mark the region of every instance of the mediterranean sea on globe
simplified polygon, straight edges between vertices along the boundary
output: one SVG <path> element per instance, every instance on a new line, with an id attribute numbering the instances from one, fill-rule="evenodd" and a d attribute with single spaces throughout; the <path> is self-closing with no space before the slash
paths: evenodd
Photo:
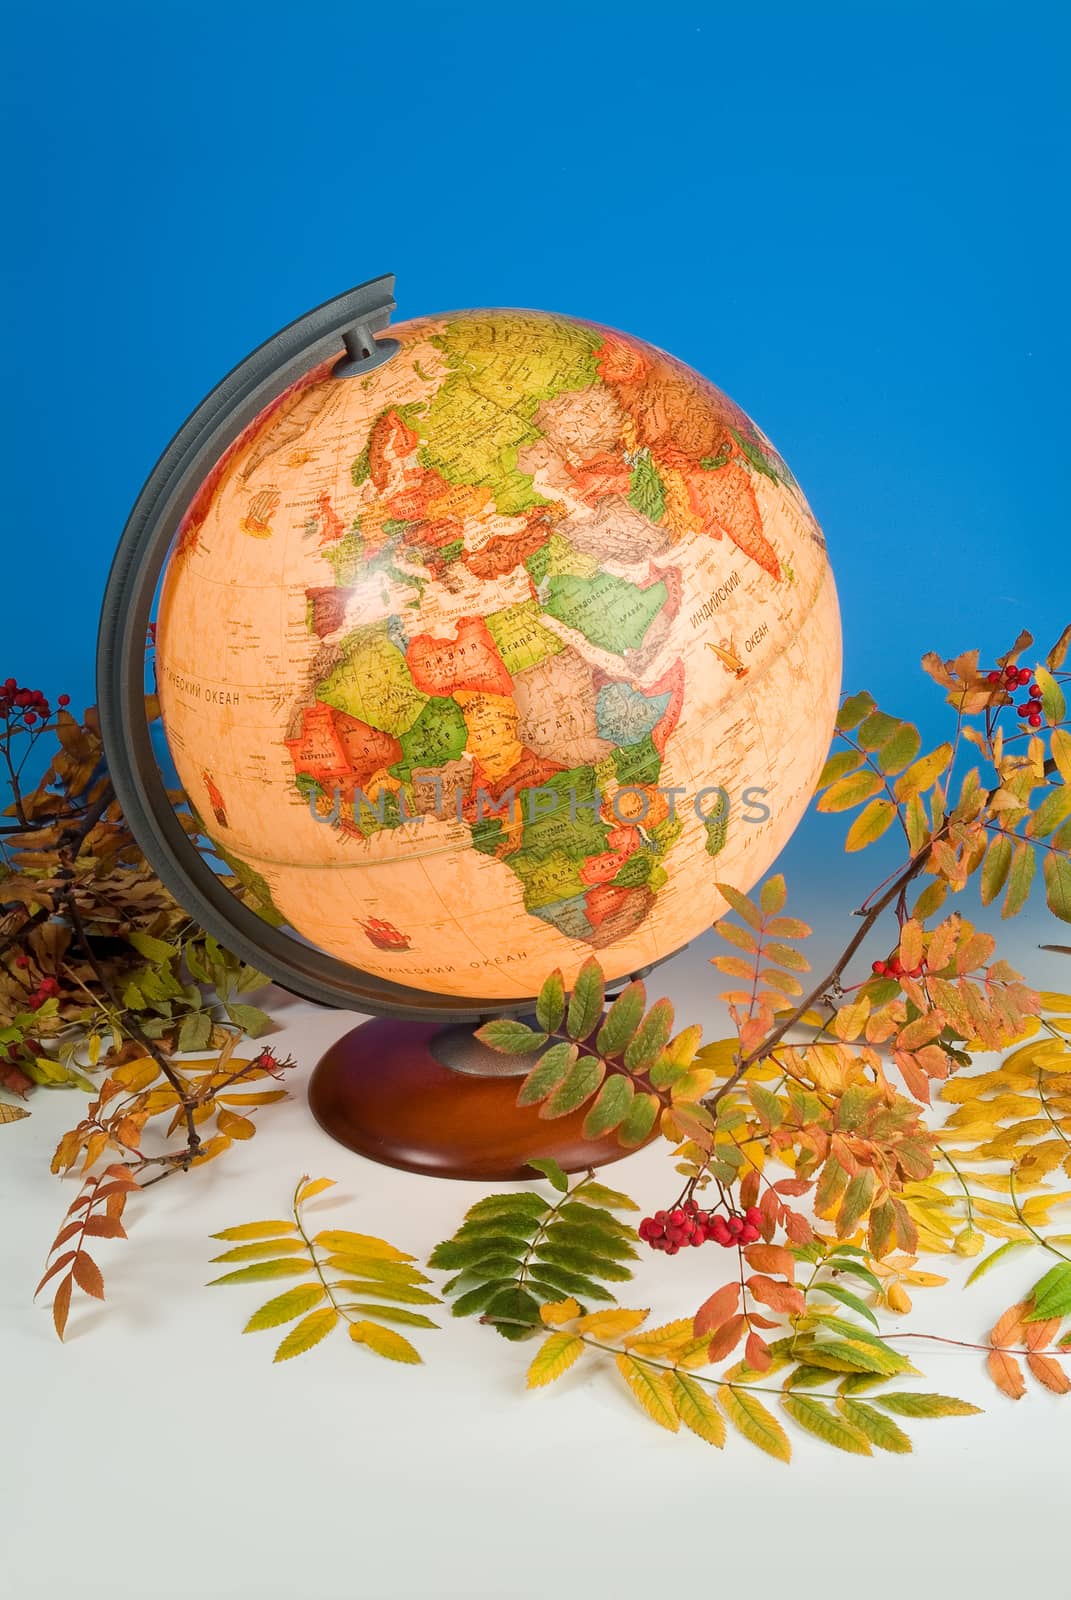
<path id="1" fill-rule="evenodd" d="M 723 393 L 672 357 L 634 338 L 568 317 L 485 309 L 411 321 L 389 329 L 401 348 L 374 371 L 336 378 L 327 363 L 293 385 L 249 426 L 206 479 L 185 517 L 164 574 L 157 620 L 157 679 L 164 729 L 182 785 L 217 850 L 263 915 L 360 970 L 438 994 L 512 1000 L 532 995 L 555 966 L 570 980 L 593 952 L 610 979 L 636 972 L 687 944 L 725 909 L 717 881 L 748 889 L 776 859 L 807 805 L 830 742 L 840 686 L 840 619 L 823 537 L 793 477 L 765 437 Z"/>

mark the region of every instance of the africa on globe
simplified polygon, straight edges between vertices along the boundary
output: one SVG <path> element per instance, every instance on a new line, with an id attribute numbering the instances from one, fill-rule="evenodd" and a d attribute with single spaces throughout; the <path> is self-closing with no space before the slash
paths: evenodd
<path id="1" fill-rule="evenodd" d="M 778 856 L 808 803 L 828 747 L 841 680 L 837 599 L 821 533 L 788 468 L 742 411 L 690 368 L 641 341 L 586 322 L 523 310 L 461 312 L 391 326 L 399 349 L 371 371 L 342 376 L 324 363 L 263 410 L 205 479 L 183 522 L 163 579 L 157 622 L 157 681 L 166 736 L 184 789 L 212 843 L 265 916 L 360 970 L 436 994 L 514 1000 L 532 995 L 555 966 L 570 980 L 593 952 L 610 979 L 639 971 L 684 946 L 724 910 L 718 880 L 746 890 Z"/>

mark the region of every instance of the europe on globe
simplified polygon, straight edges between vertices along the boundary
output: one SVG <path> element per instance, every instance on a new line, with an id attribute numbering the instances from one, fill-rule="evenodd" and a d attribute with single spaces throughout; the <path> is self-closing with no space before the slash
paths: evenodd
<path id="1" fill-rule="evenodd" d="M 565 316 L 483 309 L 392 325 L 397 350 L 371 370 L 345 376 L 325 362 L 267 406 L 209 473 L 186 514 L 163 576 L 156 626 L 157 679 L 163 725 L 180 779 L 201 824 L 262 915 L 360 970 L 432 993 L 513 1001 L 532 995 L 555 966 L 569 979 L 593 952 L 609 979 L 636 972 L 684 946 L 724 910 L 717 882 L 748 889 L 777 857 L 807 805 L 828 747 L 840 688 L 840 628 L 835 590 L 820 530 L 784 461 L 745 414 L 696 372 L 640 340 Z"/>

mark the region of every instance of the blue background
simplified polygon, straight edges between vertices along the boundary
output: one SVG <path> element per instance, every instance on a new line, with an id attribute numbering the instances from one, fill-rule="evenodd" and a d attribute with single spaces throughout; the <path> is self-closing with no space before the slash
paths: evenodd
<path id="1" fill-rule="evenodd" d="M 21 7 L 9 16 L 8 150 L 19 150 L 7 198 L 18 227 L 9 249 L 7 542 L 4 673 L 88 703 L 98 603 L 115 541 L 143 477 L 184 416 L 221 374 L 278 326 L 355 282 L 394 269 L 401 316 L 481 303 L 539 306 L 595 318 L 655 341 L 707 373 L 750 411 L 791 463 L 827 533 L 845 615 L 846 687 L 869 686 L 884 706 L 941 729 L 941 696 L 915 667 L 923 649 L 996 651 L 1027 625 L 1047 648 L 1070 610 L 1062 552 L 1067 548 L 1067 242 L 1067 6 L 873 5 L 546 4 L 532 7 L 255 3 L 159 4 Z M 802 872 L 840 823 L 811 818 L 788 854 Z"/>

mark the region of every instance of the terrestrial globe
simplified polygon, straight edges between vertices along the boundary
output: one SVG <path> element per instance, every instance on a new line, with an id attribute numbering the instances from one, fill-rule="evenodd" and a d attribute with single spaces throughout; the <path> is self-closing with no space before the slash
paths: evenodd
<path id="1" fill-rule="evenodd" d="M 526 1059 L 494 1057 L 471 1038 L 473 1022 L 526 1011 L 552 969 L 569 982 L 593 954 L 611 982 L 635 976 L 685 946 L 725 909 L 718 882 L 746 890 L 771 866 L 805 810 L 828 747 L 840 688 L 840 617 L 823 537 L 791 473 L 765 436 L 732 401 L 687 366 L 635 337 L 571 317 L 523 310 L 465 310 L 392 325 L 393 278 L 380 278 L 319 308 L 270 339 L 211 392 L 164 453 L 133 510 L 109 581 L 98 653 L 102 732 L 119 799 L 145 854 L 188 911 L 224 943 L 295 993 L 376 1016 L 330 1051 L 312 1078 L 312 1109 L 333 1134 L 367 1154 L 421 1170 L 482 1177 L 515 1175 L 541 1153 L 576 1168 L 621 1153 L 614 1141 L 585 1142 L 576 1117 L 545 1123 L 514 1105 Z M 146 635 L 160 716 L 157 729 L 145 720 Z"/>

